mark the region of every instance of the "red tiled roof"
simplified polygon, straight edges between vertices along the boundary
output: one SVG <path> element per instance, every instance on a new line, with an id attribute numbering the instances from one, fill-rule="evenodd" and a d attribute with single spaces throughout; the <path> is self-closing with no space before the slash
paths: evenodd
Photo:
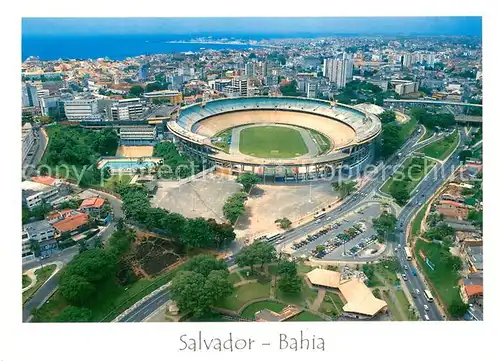
<path id="1" fill-rule="evenodd" d="M 78 213 L 76 214 L 68 217 L 60 221 L 53 224 L 53 227 L 61 233 L 75 230 L 79 227 L 87 223 L 88 221 L 88 215 L 85 213 Z"/>
<path id="2" fill-rule="evenodd" d="M 466 286 L 465 287 L 465 291 L 468 297 L 483 293 L 483 286 L 481 285 L 468 285 Z"/>
<path id="3" fill-rule="evenodd" d="M 53 185 L 56 181 L 57 179 L 52 177 L 46 176 L 38 176 L 36 177 L 32 177 L 32 180 L 35 182 L 40 183 L 46 185 Z"/>
<path id="4" fill-rule="evenodd" d="M 453 201 L 449 200 L 441 200 L 440 203 L 442 205 L 451 205 L 457 207 L 464 208 L 468 208 L 465 205 L 458 202 Z"/>
<path id="5" fill-rule="evenodd" d="M 80 208 L 99 208 L 103 206 L 104 204 L 104 199 L 99 197 L 94 197 L 86 199 L 81 203 Z"/>
<path id="6" fill-rule="evenodd" d="M 71 215 L 72 212 L 76 212 L 75 210 L 71 209 L 65 209 L 63 210 L 56 210 L 49 213 L 46 218 L 50 221 L 50 220 L 58 218 L 62 216 L 64 218 L 70 215 Z"/>

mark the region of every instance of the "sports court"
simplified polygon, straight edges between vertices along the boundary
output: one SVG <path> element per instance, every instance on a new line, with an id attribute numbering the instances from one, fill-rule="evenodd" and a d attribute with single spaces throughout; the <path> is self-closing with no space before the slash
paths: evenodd
<path id="1" fill-rule="evenodd" d="M 117 148 L 116 156 L 123 157 L 148 157 L 152 156 L 153 152 L 153 146 L 130 146 L 120 145 L 118 149 Z"/>

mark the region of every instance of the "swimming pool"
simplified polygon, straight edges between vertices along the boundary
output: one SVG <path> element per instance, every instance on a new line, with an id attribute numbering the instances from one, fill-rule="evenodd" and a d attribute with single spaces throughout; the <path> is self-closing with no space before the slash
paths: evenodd
<path id="1" fill-rule="evenodd" d="M 102 164 L 102 168 L 107 167 L 111 168 L 109 169 L 112 170 L 117 170 L 134 169 L 132 170 L 147 168 L 145 167 L 152 168 L 155 164 L 155 162 L 149 161 L 138 162 L 136 161 L 108 161 Z"/>

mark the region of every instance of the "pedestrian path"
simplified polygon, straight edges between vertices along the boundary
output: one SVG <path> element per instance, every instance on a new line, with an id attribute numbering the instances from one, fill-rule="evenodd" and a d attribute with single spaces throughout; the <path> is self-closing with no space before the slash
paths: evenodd
<path id="1" fill-rule="evenodd" d="M 310 309 L 314 311 L 318 311 L 322 303 L 326 293 L 326 291 L 324 288 L 320 288 L 319 290 L 318 288 L 318 293 L 316 298 L 310 308 Z"/>
<path id="2" fill-rule="evenodd" d="M 46 267 L 50 265 L 56 265 L 56 268 L 49 278 L 44 282 L 46 282 L 52 277 L 63 267 L 63 263 L 59 261 L 48 263 L 42 266 L 38 266 L 34 268 L 30 269 L 23 273 L 24 274 L 28 276 L 31 280 L 31 284 L 22 289 L 22 293 L 23 293 L 36 285 L 37 279 L 35 272 L 43 267 Z"/>

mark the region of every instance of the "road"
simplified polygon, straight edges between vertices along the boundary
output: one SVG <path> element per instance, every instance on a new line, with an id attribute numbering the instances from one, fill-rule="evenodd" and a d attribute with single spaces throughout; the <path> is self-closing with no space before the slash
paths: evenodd
<path id="1" fill-rule="evenodd" d="M 39 164 L 43 156 L 45 148 L 47 143 L 47 139 L 44 133 L 41 128 L 38 124 L 34 124 L 33 126 L 35 134 L 35 143 L 32 156 L 27 158 L 23 165 L 22 174 L 22 178 L 25 179 L 36 174 L 35 170 Z"/>
<path id="2" fill-rule="evenodd" d="M 39 308 L 57 288 L 60 275 L 59 272 L 43 285 L 23 307 L 23 322 L 28 322 L 31 317 L 31 313 L 34 308 Z M 114 231 L 116 226 L 116 219 L 123 218 L 123 213 L 120 200 L 106 193 L 95 190 L 91 190 L 102 197 L 108 200 L 113 211 L 113 219 L 109 226 L 104 229 L 100 235 L 103 242 L 106 242 Z M 22 264 L 23 271 L 36 267 L 42 264 L 50 263 L 58 260 L 64 264 L 68 264 L 79 251 L 79 246 L 72 246 L 43 260 L 35 260 Z"/>
<path id="3" fill-rule="evenodd" d="M 425 178 L 419 186 L 419 193 L 413 195 L 413 196 L 402 210 L 398 218 L 399 224 L 399 242 L 405 248 L 408 235 L 408 226 L 411 219 L 420 208 L 419 203 L 425 203 L 428 199 L 432 197 L 439 188 L 454 171 L 458 166 L 460 162 L 458 156 L 461 146 L 465 144 L 466 137 L 464 129 L 461 127 L 459 145 L 453 154 L 447 160 L 443 165 L 437 164 L 429 176 Z M 419 274 L 415 277 L 410 272 L 406 272 L 408 278 L 407 285 L 410 291 L 417 289 L 421 292 L 415 300 L 416 306 L 422 320 L 426 313 L 430 320 L 444 320 L 442 316 L 434 303 L 427 302 L 423 294 L 423 290 L 428 288 L 423 280 L 423 277 Z M 407 260 L 402 249 L 398 253 L 397 258 L 402 266 L 412 267 L 411 261 Z M 428 305 L 430 311 L 425 311 L 424 304 Z"/>

